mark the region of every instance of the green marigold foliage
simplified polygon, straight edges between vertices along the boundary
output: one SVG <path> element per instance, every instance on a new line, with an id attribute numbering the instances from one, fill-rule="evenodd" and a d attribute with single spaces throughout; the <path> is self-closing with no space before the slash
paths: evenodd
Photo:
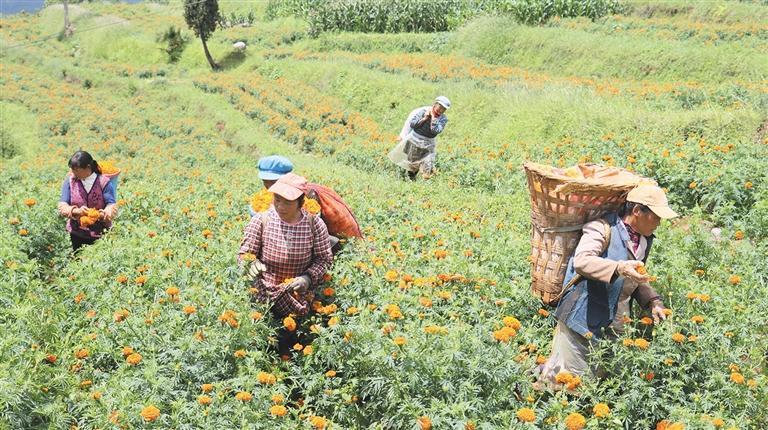
<path id="1" fill-rule="evenodd" d="M 474 16 L 481 14 L 502 14 L 511 16 L 521 23 L 532 24 L 542 23 L 555 16 L 566 17 L 584 16 L 593 19 L 619 11 L 620 7 L 618 0 L 460 0 L 445 2 L 437 1 L 381 0 L 270 0 L 266 10 L 269 17 L 294 15 L 305 19 L 309 22 L 312 33 L 337 30 L 348 31 L 390 33 L 403 32 L 436 32 L 450 30 Z"/>

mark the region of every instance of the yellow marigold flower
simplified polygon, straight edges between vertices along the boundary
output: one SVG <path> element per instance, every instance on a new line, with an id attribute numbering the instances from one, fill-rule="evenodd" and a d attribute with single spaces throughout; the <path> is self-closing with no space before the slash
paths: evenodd
<path id="1" fill-rule="evenodd" d="M 628 347 L 630 347 L 634 345 L 634 343 L 632 339 L 626 338 L 622 341 L 623 346 Z"/>
<path id="2" fill-rule="evenodd" d="M 739 230 L 737 230 L 734 234 L 734 239 L 736 240 L 740 240 L 744 239 L 745 235 L 743 231 Z"/>
<path id="3" fill-rule="evenodd" d="M 397 281 L 398 277 L 398 272 L 394 270 L 388 270 L 385 274 L 384 276 L 385 280 L 389 282 L 393 282 Z"/>
<path id="4" fill-rule="evenodd" d="M 568 430 L 582 430 L 586 425 L 586 421 L 585 417 L 578 413 L 575 412 L 568 415 L 565 419 L 565 425 Z"/>
<path id="5" fill-rule="evenodd" d="M 269 385 L 274 385 L 276 382 L 276 376 L 270 373 L 262 372 L 264 371 L 259 371 L 257 375 L 257 381 L 262 384 Z"/>
<path id="6" fill-rule="evenodd" d="M 712 424 L 717 428 L 723 427 L 725 424 L 724 420 L 720 418 L 713 418 L 711 421 Z"/>
<path id="7" fill-rule="evenodd" d="M 407 339 L 405 337 L 401 336 L 398 336 L 393 339 L 393 343 L 398 346 L 401 346 L 407 343 Z"/>
<path id="8" fill-rule="evenodd" d="M 418 424 L 421 430 L 430 430 L 432 427 L 432 423 L 430 418 L 426 416 L 421 416 L 417 421 Z"/>
<path id="9" fill-rule="evenodd" d="M 94 391 L 91 395 L 92 399 L 97 401 L 101 399 L 102 397 L 102 393 L 99 391 Z"/>
<path id="10" fill-rule="evenodd" d="M 251 393 L 249 392 L 243 391 L 239 391 L 241 392 L 236 393 L 235 398 L 240 401 L 243 402 L 247 402 L 251 401 L 253 397 Z"/>
<path id="11" fill-rule="evenodd" d="M 125 283 L 128 281 L 128 277 L 124 275 L 119 275 L 116 277 L 116 281 L 119 283 Z"/>
<path id="12" fill-rule="evenodd" d="M 331 377 L 335 377 L 337 374 L 338 373 L 334 370 L 330 370 L 325 373 L 325 376 L 331 378 Z"/>
<path id="13" fill-rule="evenodd" d="M 686 338 L 684 335 L 678 332 L 679 333 L 674 333 L 672 336 L 672 340 L 677 343 L 681 343 L 685 342 Z"/>
<path id="14" fill-rule="evenodd" d="M 698 324 L 702 323 L 704 321 L 704 317 L 700 315 L 694 315 L 694 316 L 690 318 L 691 322 Z"/>
<path id="15" fill-rule="evenodd" d="M 271 401 L 275 404 L 282 404 L 284 401 L 284 396 L 281 394 L 273 394 L 271 397 Z"/>
<path id="16" fill-rule="evenodd" d="M 27 229 L 23 229 L 23 228 L 19 230 L 18 233 L 21 236 L 27 236 L 29 233 Z"/>
<path id="17" fill-rule="evenodd" d="M 511 327 L 505 326 L 500 329 L 493 332 L 493 336 L 495 340 L 501 342 L 505 343 L 509 342 L 509 340 L 517 335 L 517 331 Z"/>
<path id="18" fill-rule="evenodd" d="M 748 189 L 752 189 L 753 187 L 753 183 L 751 181 L 747 181 L 744 185 L 745 188 Z"/>
<path id="19" fill-rule="evenodd" d="M 476 430 L 476 426 L 474 422 L 472 421 L 467 421 L 464 426 L 464 430 Z"/>
<path id="20" fill-rule="evenodd" d="M 247 356 L 247 351 L 243 349 L 241 349 L 234 352 L 234 357 L 237 358 L 243 358 Z"/>
<path id="21" fill-rule="evenodd" d="M 640 338 L 636 339 L 635 338 L 634 345 L 637 347 L 643 350 L 645 350 L 649 347 L 649 343 L 647 340 Z"/>
<path id="22" fill-rule="evenodd" d="M 272 405 L 269 410 L 270 414 L 276 417 L 281 417 L 286 415 L 287 411 L 287 410 L 284 406 L 280 405 Z"/>
<path id="23" fill-rule="evenodd" d="M 304 202 L 303 207 L 306 211 L 312 214 L 317 214 L 321 212 L 321 206 L 318 202 L 317 200 L 309 198 L 305 198 Z"/>
<path id="24" fill-rule="evenodd" d="M 351 315 L 356 315 L 359 311 L 359 309 L 358 308 L 353 306 L 353 307 L 348 308 L 346 312 L 347 312 L 348 315 L 353 316 Z"/>
<path id="25" fill-rule="evenodd" d="M 534 422 L 536 418 L 534 410 L 530 408 L 521 408 L 516 412 L 516 416 L 519 421 L 524 422 Z"/>
<path id="26" fill-rule="evenodd" d="M 688 186 L 689 189 L 693 189 L 697 188 L 698 184 L 696 183 L 698 182 L 692 181 Z"/>
<path id="27" fill-rule="evenodd" d="M 86 388 L 92 385 L 92 381 L 90 380 L 84 380 L 79 384 L 80 388 Z"/>
<path id="28" fill-rule="evenodd" d="M 316 429 L 325 429 L 328 423 L 327 419 L 323 417 L 319 416 L 312 416 L 310 419 L 310 424 Z"/>
<path id="29" fill-rule="evenodd" d="M 746 381 L 744 377 L 741 373 L 737 372 L 733 372 L 730 376 L 730 380 L 735 383 L 738 384 L 742 384 Z"/>
<path id="30" fill-rule="evenodd" d="M 422 306 L 427 307 L 431 307 L 432 305 L 432 300 L 427 297 L 420 297 L 419 300 L 419 302 Z"/>
<path id="31" fill-rule="evenodd" d="M 174 296 L 178 295 L 180 291 L 179 288 L 175 287 L 170 287 L 166 289 L 166 294 L 170 296 Z"/>
<path id="32" fill-rule="evenodd" d="M 141 416 L 145 421 L 150 422 L 155 421 L 161 415 L 160 410 L 153 405 L 149 405 L 142 409 L 140 413 Z"/>
<path id="33" fill-rule="evenodd" d="M 202 384 L 201 386 L 201 390 L 205 393 L 211 392 L 214 388 L 213 384 L 206 383 L 208 384 Z"/>
<path id="34" fill-rule="evenodd" d="M 507 316 L 503 318 L 503 323 L 505 326 L 513 328 L 515 330 L 519 330 L 521 327 L 521 323 L 515 317 L 509 316 Z"/>
<path id="35" fill-rule="evenodd" d="M 741 281 L 741 280 L 740 276 L 734 274 L 729 277 L 729 283 L 733 285 L 736 285 L 740 283 Z"/>
<path id="36" fill-rule="evenodd" d="M 313 353 L 313 349 L 312 345 L 309 345 L 305 347 L 303 351 L 302 351 L 305 356 L 308 356 L 312 354 Z"/>
<path id="37" fill-rule="evenodd" d="M 292 332 L 296 330 L 297 325 L 295 320 L 291 317 L 289 316 L 283 319 L 283 325 L 287 330 Z"/>
<path id="38" fill-rule="evenodd" d="M 265 189 L 262 189 L 252 197 L 251 202 L 251 207 L 255 212 L 259 213 L 267 211 L 271 205 L 273 201 L 273 194 Z"/>
<path id="39" fill-rule="evenodd" d="M 24 200 L 24 204 L 29 207 L 31 207 L 35 205 L 37 203 L 35 199 L 33 198 L 28 198 Z"/>
<path id="40" fill-rule="evenodd" d="M 143 357 L 138 353 L 135 353 L 135 352 L 127 356 L 126 360 L 128 364 L 133 366 L 137 365 L 141 362 Z"/>
<path id="41" fill-rule="evenodd" d="M 134 279 L 136 284 L 141 285 L 145 284 L 147 280 L 146 276 L 142 275 L 141 275 Z"/>
<path id="42" fill-rule="evenodd" d="M 252 311 L 250 315 L 250 318 L 255 321 L 260 320 L 263 316 L 264 315 L 260 312 L 256 311 Z"/>
<path id="43" fill-rule="evenodd" d="M 212 402 L 212 398 L 206 395 L 200 395 L 199 397 L 198 395 L 197 401 L 200 405 L 205 406 L 210 405 Z"/>
<path id="44" fill-rule="evenodd" d="M 610 413 L 610 409 L 608 405 L 604 403 L 597 403 L 593 408 L 593 415 L 599 418 L 606 417 L 611 414 Z"/>
<path id="45" fill-rule="evenodd" d="M 212 231 L 208 229 L 204 229 L 201 234 L 202 234 L 204 238 L 209 238 L 213 236 L 213 232 Z"/>
<path id="46" fill-rule="evenodd" d="M 186 315 L 190 315 L 196 313 L 196 307 L 192 305 L 187 305 L 183 307 L 183 311 Z"/>

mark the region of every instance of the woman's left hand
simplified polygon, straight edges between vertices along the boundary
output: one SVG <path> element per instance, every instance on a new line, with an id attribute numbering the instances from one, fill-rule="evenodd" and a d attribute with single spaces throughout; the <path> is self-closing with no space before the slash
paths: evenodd
<path id="1" fill-rule="evenodd" d="M 652 306 L 651 311 L 652 316 L 655 324 L 657 324 L 661 321 L 666 319 L 665 307 L 660 302 L 656 301 Z"/>

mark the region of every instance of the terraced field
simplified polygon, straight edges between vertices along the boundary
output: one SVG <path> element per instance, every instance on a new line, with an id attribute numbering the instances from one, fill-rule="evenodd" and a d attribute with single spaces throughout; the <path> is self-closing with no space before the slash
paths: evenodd
<path id="1" fill-rule="evenodd" d="M 180 4 L 72 5 L 75 36 L 60 41 L 61 8 L 1 18 L 0 111 L 2 115 L 0 150 L 0 428 L 344 428 L 413 429 L 575 428 L 573 414 L 582 415 L 589 429 L 768 428 L 767 327 L 764 313 L 768 300 L 768 5 L 747 2 L 632 2 L 623 14 L 596 19 L 557 18 L 541 26 L 523 26 L 503 17 L 478 17 L 451 32 L 395 34 L 324 33 L 311 38 L 306 23 L 294 18 L 265 19 L 265 3 L 220 2 L 224 12 L 254 13 L 255 25 L 218 30 L 208 44 L 223 70 L 211 72 L 199 43 L 185 27 Z M 528 160 L 560 166 L 593 162 L 629 168 L 659 181 L 682 218 L 661 226 L 648 268 L 673 318 L 656 326 L 646 324 L 637 309 L 625 339 L 600 346 L 613 371 L 607 379 L 583 378 L 579 397 L 533 391 L 531 369 L 549 354 L 555 319 L 529 292 L 530 209 L 522 162 Z M 277 153 L 290 157 L 298 173 L 337 190 L 354 209 L 367 237 L 347 244 L 333 264 L 316 313 L 299 324 L 305 340 L 287 362 L 269 348 L 283 324 L 252 299 L 234 258 L 248 217 L 247 203 L 262 184 L 255 174 L 258 157 Z M 73 258 L 64 225 L 54 212 L 69 155 L 81 148 L 120 167 L 119 216 L 111 233 Z M 430 180 L 406 181 L 387 158 L 408 112 L 443 93 L 451 98 L 450 122 L 438 142 L 437 172 Z M 173 24 L 191 37 L 177 63 L 169 63 L 158 36 Z M 517 327 L 513 337 L 494 336 L 504 325 Z M 243 53 L 231 48 L 240 39 L 249 45 Z"/>

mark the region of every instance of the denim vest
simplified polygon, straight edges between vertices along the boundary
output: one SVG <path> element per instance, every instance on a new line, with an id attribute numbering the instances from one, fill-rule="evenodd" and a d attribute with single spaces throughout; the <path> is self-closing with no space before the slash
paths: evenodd
<path id="1" fill-rule="evenodd" d="M 617 276 L 612 282 L 606 283 L 590 279 L 584 278 L 570 289 L 561 299 L 555 314 L 558 320 L 562 322 L 572 330 L 586 337 L 594 336 L 599 339 L 603 335 L 602 331 L 612 323 L 615 315 L 619 299 L 624 283 L 624 278 Z M 616 213 L 606 215 L 603 219 L 610 225 L 611 233 L 610 243 L 602 257 L 610 260 L 617 261 L 627 260 L 630 256 L 626 245 L 630 239 L 626 230 L 620 222 Z M 574 255 L 570 257 L 564 281 L 564 287 L 577 274 L 573 266 Z M 652 244 L 653 236 L 647 237 L 646 259 Z"/>

